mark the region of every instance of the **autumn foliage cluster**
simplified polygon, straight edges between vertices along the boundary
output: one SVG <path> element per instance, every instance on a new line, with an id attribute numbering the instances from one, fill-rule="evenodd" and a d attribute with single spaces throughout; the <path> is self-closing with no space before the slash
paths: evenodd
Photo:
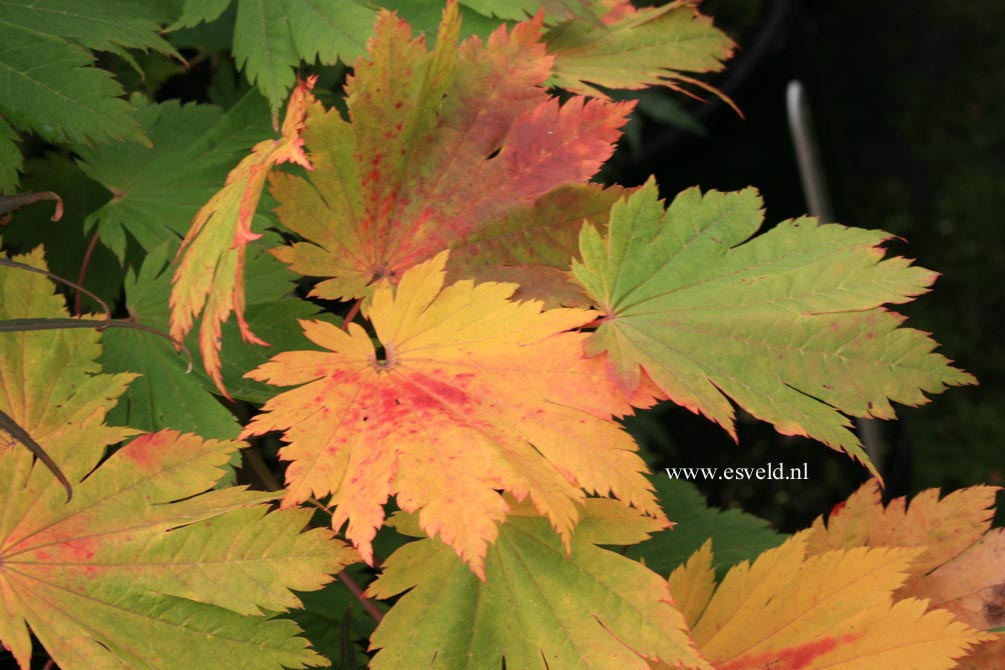
<path id="1" fill-rule="evenodd" d="M 891 308 L 927 292 L 936 274 L 883 252 L 886 234 L 801 217 L 763 230 L 762 200 L 753 188 L 731 193 L 691 189 L 663 201 L 654 180 L 632 190 L 590 181 L 613 152 L 634 104 L 610 100 L 609 91 L 658 85 L 716 96 L 695 74 L 719 69 L 734 46 L 690 1 L 637 10 L 626 2 L 495 2 L 401 3 L 400 14 L 354 3 L 290 3 L 275 17 L 273 4 L 237 1 L 233 54 L 270 105 L 252 91 L 228 108 L 133 98 L 129 126 L 74 132 L 0 99 L 0 159 L 18 131 L 71 143 L 79 170 L 113 194 L 82 223 L 119 263 L 126 319 L 71 313 L 45 271 L 54 249 L 37 247 L 0 265 L 0 464 L 0 643 L 24 670 L 44 653 L 62 668 L 298 668 L 719 669 L 992 669 L 1005 666 L 1005 532 L 991 528 L 996 488 L 979 486 L 940 497 L 934 490 L 884 505 L 876 478 L 806 531 L 785 538 L 750 516 L 707 510 L 691 486 L 651 474 L 619 419 L 669 400 L 706 417 L 734 436 L 735 406 L 789 435 L 808 436 L 875 469 L 856 437 L 851 417 L 895 418 L 893 403 L 916 405 L 951 386 L 974 383 Z M 87 39 L 56 28 L 45 38 L 77 54 L 143 48 L 181 57 L 159 34 L 216 22 L 228 3 L 183 2 L 173 15 L 134 17 L 127 34 Z M 286 481 L 267 491 L 235 485 L 235 468 L 278 439 Z M 60 7 L 1 0 L 12 11 L 7 44 L 41 40 L 40 13 Z M 316 75 L 294 81 L 290 65 L 317 59 L 351 64 L 342 89 L 323 92 Z M 25 82 L 41 77 L 0 44 L 0 61 Z M 12 193 L 24 166 L 19 155 L 0 176 L 0 188 Z M 255 11 L 266 24 L 265 57 L 252 44 Z M 80 94 L 78 107 L 120 109 L 91 92 Z M 78 19 L 99 22 L 103 15 L 84 2 Z M 5 243 L 21 234 L 14 214 Z M 134 326 L 168 331 L 164 341 Z M 418 34 L 405 16 L 429 25 Z"/>

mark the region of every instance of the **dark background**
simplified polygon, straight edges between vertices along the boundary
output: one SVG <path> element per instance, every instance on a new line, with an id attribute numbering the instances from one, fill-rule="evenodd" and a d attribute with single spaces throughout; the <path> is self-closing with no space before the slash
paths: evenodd
<path id="1" fill-rule="evenodd" d="M 886 229 L 900 238 L 889 243 L 890 255 L 904 255 L 943 274 L 930 294 L 896 310 L 909 315 L 908 325 L 931 333 L 942 346 L 939 351 L 979 378 L 981 386 L 951 389 L 921 408 L 898 407 L 899 421 L 880 425 L 888 453 L 882 465 L 889 495 L 902 495 L 930 487 L 954 488 L 978 483 L 1005 484 L 1003 307 L 1005 303 L 1005 186 L 1005 2 L 994 0 L 949 1 L 827 0 L 707 0 L 700 7 L 741 46 L 723 74 L 712 80 L 742 108 L 744 120 L 720 102 L 647 105 L 605 175 L 629 186 L 641 183 L 650 172 L 657 176 L 664 198 L 695 184 L 705 189 L 733 190 L 754 184 L 766 199 L 768 225 L 807 212 L 786 119 L 785 92 L 789 80 L 800 79 L 806 86 L 837 221 L 851 226 Z M 788 532 L 800 528 L 841 500 L 867 477 L 848 457 L 805 439 L 780 437 L 767 426 L 740 416 L 738 446 L 708 421 L 681 409 L 664 407 L 631 423 L 655 466 L 757 467 L 780 462 L 793 466 L 808 462 L 810 482 L 697 482 L 712 503 L 760 514 Z"/>

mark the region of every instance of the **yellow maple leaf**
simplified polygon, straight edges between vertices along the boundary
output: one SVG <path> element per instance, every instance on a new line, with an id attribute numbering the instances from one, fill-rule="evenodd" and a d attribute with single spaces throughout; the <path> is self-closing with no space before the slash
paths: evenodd
<path id="1" fill-rule="evenodd" d="M 699 651 L 719 670 L 887 670 L 891 668 L 911 668 L 915 670 L 946 670 L 973 645 L 991 637 L 960 622 L 947 610 L 926 611 L 927 602 L 912 598 L 894 602 L 891 593 L 901 585 L 920 549 L 856 548 L 807 556 L 807 531 L 793 537 L 779 547 L 765 552 L 752 564 L 744 562 L 732 569 L 715 589 L 710 542 L 669 576 L 670 590 L 686 618 Z"/>
<path id="2" fill-rule="evenodd" d="M 930 607 L 948 610 L 960 621 L 977 629 L 993 629 L 1005 625 L 1005 533 L 1002 529 L 990 530 L 997 487 L 975 486 L 952 492 L 940 499 L 937 489 L 923 490 L 908 503 L 904 497 L 893 499 L 884 509 L 877 482 L 869 480 L 833 511 L 826 522 L 821 516 L 815 520 L 809 532 L 807 548 L 810 554 L 859 546 L 886 547 L 916 547 L 922 552 L 911 565 L 909 577 L 894 596 L 899 599 L 912 597 L 927 599 Z M 1005 636 L 999 634 L 977 647 L 967 658 L 962 667 L 989 670 L 1005 669 Z"/>
<path id="3" fill-rule="evenodd" d="M 327 351 L 284 352 L 247 376 L 278 385 L 303 385 L 274 397 L 243 431 L 245 437 L 281 429 L 288 444 L 279 454 L 289 462 L 285 506 L 331 494 L 335 529 L 349 521 L 346 533 L 367 560 L 372 561 L 371 541 L 384 520 L 383 505 L 393 493 L 401 509 L 419 513 L 420 526 L 430 536 L 440 536 L 482 578 L 486 552 L 509 508 L 500 490 L 531 501 L 559 533 L 567 547 L 586 492 L 615 496 L 653 517 L 664 519 L 631 438 L 611 418 L 632 410 L 608 380 L 602 361 L 583 359 L 584 333 L 568 331 L 591 321 L 597 315 L 590 310 L 556 309 L 542 312 L 540 302 L 511 302 L 516 284 L 460 282 L 443 288 L 448 251 L 405 272 L 396 288 L 384 281 L 375 291 L 368 313 L 383 351 L 380 355 L 366 331 L 355 323 L 346 332 L 321 321 L 302 321 L 306 336 Z"/>
<path id="4" fill-rule="evenodd" d="M 286 162 L 296 163 L 310 170 L 312 166 L 304 153 L 301 135 L 308 108 L 317 102 L 311 92 L 317 77 L 311 77 L 298 85 L 291 96 L 279 139 L 261 141 L 229 174 L 224 187 L 199 210 L 178 252 L 179 264 L 174 276 L 170 300 L 172 337 L 181 342 L 192 328 L 195 317 L 202 313 L 199 335 L 199 346 L 205 369 L 220 391 L 229 398 L 221 376 L 220 348 L 221 326 L 234 312 L 243 340 L 255 344 L 268 345 L 253 333 L 244 318 L 244 292 L 243 273 L 245 245 L 261 236 L 251 231 L 251 224 L 268 174 L 273 166 Z"/>

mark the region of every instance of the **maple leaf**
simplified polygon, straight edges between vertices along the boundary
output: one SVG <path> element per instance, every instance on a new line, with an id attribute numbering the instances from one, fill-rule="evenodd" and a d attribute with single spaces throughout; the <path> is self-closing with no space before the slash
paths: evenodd
<path id="1" fill-rule="evenodd" d="M 18 173 L 23 169 L 23 159 L 16 143 L 17 135 L 9 123 L 4 119 L 0 117 L 0 194 L 15 192 L 18 184 Z"/>
<path id="2" fill-rule="evenodd" d="M 233 414 L 223 405 L 215 400 L 206 383 L 189 369 L 191 362 L 166 339 L 152 338 L 147 332 L 125 329 L 108 329 L 102 333 L 102 354 L 99 361 L 106 372 L 137 372 L 141 376 L 133 381 L 107 416 L 107 423 L 114 425 L 123 425 L 150 432 L 170 428 L 185 433 L 195 433 L 204 438 L 235 439 L 240 431 L 240 426 Z M 128 274 L 124 283 L 126 308 L 133 322 L 161 330 L 167 330 L 169 321 L 168 299 L 171 279 L 170 262 L 177 248 L 177 244 L 167 240 L 147 254 L 138 272 Z"/>
<path id="3" fill-rule="evenodd" d="M 244 341 L 264 345 L 268 344 L 254 335 L 245 321 L 243 273 L 246 244 L 260 236 L 251 230 L 251 223 L 269 170 L 276 164 L 290 162 L 312 169 L 302 149 L 303 141 L 300 137 L 306 111 L 316 101 L 311 93 L 316 77 L 300 84 L 290 99 L 280 138 L 261 142 L 228 175 L 225 186 L 204 205 L 196 215 L 178 253 L 180 262 L 174 276 L 170 304 L 172 309 L 171 336 L 182 341 L 193 325 L 193 318 L 203 311 L 199 334 L 199 346 L 205 369 L 220 391 L 229 398 L 220 374 L 220 348 L 221 324 L 234 312 Z"/>
<path id="4" fill-rule="evenodd" d="M 943 608 L 954 613 L 959 620 L 979 629 L 997 630 L 998 634 L 975 649 L 960 666 L 977 670 L 1000 670 L 1005 667 L 1005 635 L 1002 630 L 1005 625 L 1005 529 L 997 528 L 989 532 L 959 555 L 908 585 L 898 595 L 930 598 L 932 607 Z"/>
<path id="5" fill-rule="evenodd" d="M 549 207 L 534 208 L 556 188 L 585 183 L 611 154 L 631 105 L 573 97 L 562 105 L 543 88 L 553 65 L 540 40 L 541 17 L 493 33 L 485 43 L 473 36 L 457 47 L 459 23 L 457 3 L 448 3 L 433 51 L 427 51 L 424 37 L 412 38 L 410 27 L 391 13 L 381 12 L 367 58 L 358 59 L 347 87 L 350 122 L 343 120 L 337 110 L 309 113 L 304 134 L 315 171 L 305 178 L 279 174 L 271 177 L 273 196 L 281 203 L 277 211 L 283 225 L 308 241 L 277 249 L 275 255 L 301 274 L 326 278 L 314 287 L 312 296 L 344 300 L 368 296 L 374 283 L 385 277 L 395 282 L 404 270 L 448 248 L 459 251 L 450 257 L 469 270 L 514 262 L 522 265 L 520 280 L 533 284 L 535 273 L 553 278 L 558 269 L 566 270 L 575 247 L 566 231 L 574 231 L 610 199 L 596 187 L 566 189 L 561 197 L 571 216 L 551 223 L 539 215 Z M 506 255 L 506 248 L 519 247 L 519 260 Z M 564 241 L 564 248 L 552 249 L 549 241 Z M 477 255 L 478 264 L 463 260 Z"/>
<path id="6" fill-rule="evenodd" d="M 989 486 L 975 486 L 952 492 L 940 499 L 938 489 L 928 489 L 917 494 L 908 505 L 905 497 L 894 498 L 884 507 L 878 481 L 873 479 L 866 482 L 844 502 L 837 513 L 832 513 L 826 523 L 822 516 L 813 521 L 807 547 L 810 554 L 822 553 L 829 550 L 860 546 L 883 547 L 919 547 L 925 550 L 912 564 L 912 573 L 923 575 L 953 559 L 980 539 L 991 527 L 995 497 L 1000 488 Z M 1005 570 L 1001 579 L 1005 582 Z"/>
<path id="7" fill-rule="evenodd" d="M 807 557 L 805 532 L 762 554 L 753 564 L 744 562 L 730 570 L 719 585 L 715 585 L 710 541 L 669 577 L 670 589 L 690 627 L 696 645 L 703 656 L 719 670 L 756 670 L 769 667 L 773 670 L 881 670 L 910 667 L 919 670 L 948 670 L 970 647 L 991 637 L 957 621 L 947 610 L 926 611 L 926 602 L 911 598 L 894 603 L 890 593 L 902 584 L 917 549 L 856 548 Z"/>
<path id="8" fill-rule="evenodd" d="M 743 560 L 753 559 L 765 550 L 781 543 L 786 537 L 771 529 L 766 521 L 736 509 L 722 510 L 707 506 L 704 497 L 692 483 L 682 480 L 672 480 L 662 475 L 656 475 L 651 478 L 662 508 L 671 511 L 675 527 L 655 534 L 650 539 L 630 547 L 624 553 L 627 557 L 638 560 L 660 574 L 666 574 L 684 562 L 709 539 L 716 545 L 715 568 L 721 571 Z"/>
<path id="9" fill-rule="evenodd" d="M 131 142 L 108 142 L 78 149 L 80 170 L 109 190 L 112 198 L 85 219 L 85 230 L 96 224 L 102 241 L 122 260 L 125 255 L 128 234 L 148 252 L 168 238 L 180 237 L 186 233 L 194 216 L 212 195 L 229 170 L 268 130 L 267 107 L 259 95 L 252 93 L 245 96 L 226 112 L 212 105 L 180 104 L 175 100 L 153 105 L 137 95 L 135 117 L 154 146 L 144 146 Z"/>
<path id="10" fill-rule="evenodd" d="M 687 87 L 699 88 L 713 93 L 736 109 L 731 100 L 711 86 L 684 73 L 719 72 L 732 54 L 736 46 L 727 35 L 713 26 L 711 19 L 698 12 L 694 0 L 680 0 L 659 7 L 633 8 L 630 2 L 618 2 L 596 21 L 571 20 L 553 28 L 548 36 L 548 52 L 556 57 L 555 73 L 551 83 L 574 92 L 602 97 L 607 94 L 597 86 L 609 89 L 639 89 L 659 84 L 692 95 Z"/>
<path id="11" fill-rule="evenodd" d="M 600 18 L 609 12 L 614 5 L 623 4 L 616 0 L 461 0 L 461 4 L 471 8 L 483 15 L 518 21 L 531 17 L 540 11 L 544 12 L 546 23 L 575 19 L 599 22 Z"/>
<path id="12" fill-rule="evenodd" d="M 372 31 L 376 12 L 371 3 L 354 0 L 238 0 L 233 40 L 233 53 L 239 67 L 245 70 L 248 80 L 267 97 L 275 114 L 295 82 L 294 69 L 303 61 L 333 65 L 339 60 L 348 63 L 361 54 Z M 205 21 L 212 21 L 220 16 L 230 4 L 230 0 L 219 0 L 209 3 L 204 0 L 185 0 L 182 15 L 171 29 L 193 26 Z"/>
<path id="13" fill-rule="evenodd" d="M 12 127 L 32 131 L 49 141 L 82 144 L 95 140 L 122 139 L 138 142 L 148 141 L 131 113 L 131 106 L 119 97 L 123 90 L 108 71 L 93 67 L 92 49 L 112 52 L 131 62 L 127 49 L 151 49 L 180 58 L 176 50 L 158 35 L 159 10 L 146 4 L 111 0 L 0 0 L 0 126 L 0 191 L 14 190 L 22 160 L 13 140 L 16 136 Z"/>
<path id="14" fill-rule="evenodd" d="M 810 553 L 821 553 L 834 549 L 860 546 L 883 547 L 915 547 L 923 550 L 911 567 L 910 577 L 895 595 L 899 598 L 913 597 L 929 599 L 931 607 L 949 610 L 962 622 L 979 629 L 992 629 L 1005 624 L 1005 533 L 1000 529 L 991 530 L 994 503 L 999 487 L 975 486 L 952 492 L 940 499 L 938 489 L 928 489 L 915 496 L 908 507 L 905 497 L 894 498 L 884 509 L 877 481 L 872 480 L 862 485 L 826 522 L 819 516 L 811 527 L 807 548 Z M 1005 658 L 1005 637 L 998 637 L 979 646 L 967 659 L 976 668 L 992 668 L 991 658 Z"/>
<path id="15" fill-rule="evenodd" d="M 651 662 L 662 661 L 677 667 L 711 668 L 694 650 L 679 612 L 675 609 L 666 581 L 642 565 L 594 545 L 599 544 L 626 544 L 640 541 L 666 524 L 640 515 L 608 499 L 586 499 L 582 519 L 568 550 L 529 506 L 514 505 L 486 559 L 486 580 L 479 582 L 447 546 L 427 538 L 403 546 L 386 560 L 381 576 L 370 586 L 367 593 L 384 599 L 407 591 L 387 614 L 370 640 L 372 649 L 379 649 L 370 666 L 376 670 L 404 667 L 445 669 L 509 667 L 524 670 L 650 670 Z M 397 516 L 391 521 L 400 531 L 417 535 L 414 521 Z"/>
<path id="16" fill-rule="evenodd" d="M 950 366 L 950 360 L 931 352 L 937 344 L 920 331 L 898 327 L 904 318 L 881 308 L 884 303 L 903 303 L 926 291 L 936 275 L 899 257 L 883 260 L 879 245 L 888 237 L 887 233 L 820 224 L 810 217 L 787 221 L 750 240 L 762 222 L 761 201 L 752 188 L 729 194 L 712 191 L 702 196 L 696 188 L 681 193 L 665 212 L 659 201 L 654 181 L 613 208 L 606 238 L 588 223 L 580 234 L 581 261 L 573 261 L 573 274 L 606 316 L 586 346 L 589 356 L 605 353 L 612 376 L 630 392 L 644 371 L 670 399 L 721 424 L 735 440 L 734 411 L 727 396 L 757 417 L 771 422 L 783 434 L 806 435 L 849 453 L 875 470 L 842 412 L 856 416 L 895 417 L 890 400 L 914 406 L 928 401 L 924 393 L 939 393 L 948 386 L 975 383 L 974 377 Z"/>
<path id="17" fill-rule="evenodd" d="M 299 533 L 311 515 L 305 510 L 268 514 L 264 503 L 275 496 L 232 487 L 202 494 L 222 476 L 221 467 L 242 444 L 232 441 L 212 441 L 168 431 L 138 437 L 104 460 L 106 448 L 136 431 L 104 425 L 103 418 L 133 374 L 103 375 L 94 361 L 100 350 L 97 331 L 74 329 L 0 333 L 0 410 L 9 415 L 43 446 L 73 483 L 74 496 L 68 503 L 56 478 L 24 449 L 0 450 L 0 640 L 24 670 L 30 667 L 31 631 L 64 670 L 131 667 L 189 668 L 191 657 L 227 659 L 223 667 L 275 669 L 321 663 L 291 622 L 267 620 L 262 612 L 286 610 L 299 602 L 290 589 L 312 590 L 331 580 L 328 575 L 354 559 L 354 553 L 322 530 Z M 0 320 L 65 315 L 61 299 L 44 276 L 0 269 Z M 42 268 L 39 250 L 22 260 Z"/>
<path id="18" fill-rule="evenodd" d="M 332 493 L 334 528 L 349 522 L 346 533 L 369 563 L 372 559 L 371 541 L 384 519 L 383 503 L 394 493 L 401 509 L 418 513 L 423 531 L 450 544 L 478 575 L 484 577 L 484 556 L 509 508 L 498 489 L 532 501 L 568 544 L 586 492 L 614 495 L 650 515 L 662 518 L 633 441 L 611 418 L 612 410 L 624 412 L 630 409 L 607 379 L 601 362 L 582 358 L 583 333 L 564 332 L 590 321 L 596 313 L 574 309 L 540 310 L 540 303 L 508 301 L 516 285 L 462 281 L 443 288 L 448 251 L 404 273 L 396 290 L 386 282 L 375 290 L 369 316 L 384 353 L 379 356 L 367 332 L 352 322 L 347 333 L 328 323 L 302 320 L 306 336 L 326 350 L 282 352 L 248 376 L 277 385 L 303 385 L 272 398 L 244 429 L 243 437 L 281 430 L 288 445 L 279 454 L 289 462 L 284 506 Z"/>
<path id="19" fill-rule="evenodd" d="M 142 373 L 141 377 L 132 383 L 109 415 L 108 422 L 151 431 L 168 428 L 216 439 L 234 439 L 241 429 L 232 412 L 214 399 L 215 385 L 207 376 L 189 368 L 191 362 L 165 338 L 152 338 L 148 332 L 119 328 L 106 330 L 102 337 L 103 350 L 100 361 L 106 371 Z M 311 346 L 297 322 L 298 318 L 336 318 L 319 314 L 318 306 L 290 296 L 296 276 L 267 252 L 281 240 L 274 232 L 266 230 L 261 238 L 249 244 L 244 264 L 248 278 L 245 294 L 247 323 L 255 333 L 269 341 L 276 350 L 302 349 Z M 126 308 L 132 322 L 162 331 L 169 330 L 172 259 L 178 247 L 176 240 L 168 240 L 147 254 L 138 273 L 129 272 L 124 283 Z M 259 404 L 274 396 L 275 387 L 243 378 L 245 374 L 273 356 L 267 348 L 243 344 L 237 324 L 230 322 L 222 325 L 222 349 L 227 351 L 220 370 L 225 386 L 233 398 Z"/>

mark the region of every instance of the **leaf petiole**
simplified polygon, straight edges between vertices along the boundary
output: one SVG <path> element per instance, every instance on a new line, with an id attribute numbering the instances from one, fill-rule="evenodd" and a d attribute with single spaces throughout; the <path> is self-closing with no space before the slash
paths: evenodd
<path id="1" fill-rule="evenodd" d="M 72 488 L 68 479 L 55 462 L 41 446 L 20 425 L 0 409 L 0 427 L 14 439 L 22 444 L 40 461 L 47 467 L 67 491 L 67 503 L 72 497 Z"/>

